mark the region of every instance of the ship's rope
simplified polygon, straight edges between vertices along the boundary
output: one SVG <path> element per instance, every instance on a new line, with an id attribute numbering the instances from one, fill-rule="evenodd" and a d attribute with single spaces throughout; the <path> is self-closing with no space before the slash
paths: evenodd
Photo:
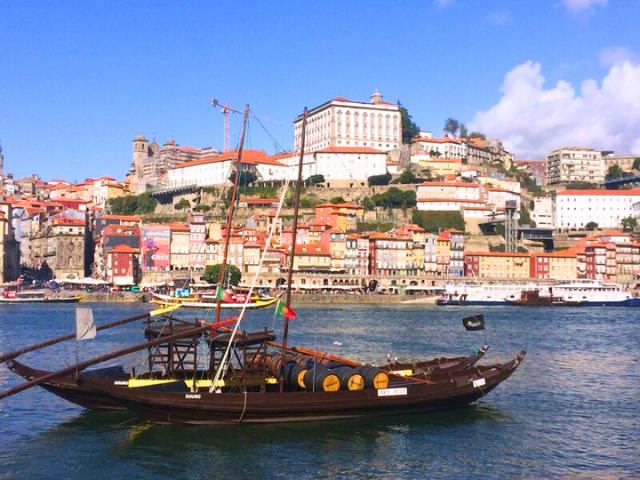
<path id="1" fill-rule="evenodd" d="M 246 412 L 247 404 L 247 392 L 246 387 L 244 391 L 243 409 L 241 413 L 240 417 L 238 421 L 240 423 L 242 423 L 244 417 Z"/>
<path id="2" fill-rule="evenodd" d="M 249 290 L 232 332 L 227 346 L 215 375 L 211 386 L 208 392 L 213 393 L 216 391 L 216 384 L 226 373 L 230 363 L 228 360 L 234 340 L 249 303 L 262 268 L 263 263 L 268 253 L 272 238 L 276 230 L 277 220 L 280 216 L 282 208 L 284 204 L 290 180 L 290 174 L 286 180 L 281 193 L 278 206 L 270 229 L 265 243 L 265 247 L 260 259 L 258 266 L 253 276 Z"/>
<path id="3" fill-rule="evenodd" d="M 152 347 L 148 349 L 147 350 L 145 355 L 144 355 L 142 360 L 138 368 L 139 371 L 143 371 L 143 369 L 146 365 L 151 354 L 152 349 L 158 347 Z M 156 339 L 159 339 L 162 335 L 170 320 L 167 316 L 164 322 L 158 335 Z M 152 374 L 151 370 L 149 370 L 148 374 Z"/>

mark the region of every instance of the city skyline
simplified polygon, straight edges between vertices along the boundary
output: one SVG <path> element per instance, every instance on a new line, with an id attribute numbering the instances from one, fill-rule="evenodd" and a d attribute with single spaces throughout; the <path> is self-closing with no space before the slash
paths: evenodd
<path id="1" fill-rule="evenodd" d="M 222 147 L 223 127 L 221 115 L 208 104 L 213 96 L 236 106 L 249 103 L 284 149 L 293 145 L 293 120 L 305 105 L 311 108 L 338 95 L 365 102 L 376 88 L 390 101 L 402 101 L 421 128 L 439 134 L 446 118 L 453 117 L 498 138 L 519 157 L 541 157 L 553 147 L 576 143 L 630 154 L 640 152 L 640 95 L 634 87 L 640 79 L 639 41 L 634 35 L 633 12 L 640 13 L 640 2 L 615 3 L 604 0 L 563 0 L 534 9 L 499 1 L 485 3 L 442 0 L 424 3 L 387 4 L 380 2 L 310 5 L 280 4 L 272 8 L 262 4 L 199 4 L 187 11 L 165 2 L 90 7 L 70 2 L 57 5 L 4 3 L 0 18 L 3 73 L 0 77 L 0 137 L 5 153 L 5 170 L 19 177 L 37 172 L 46 179 L 63 178 L 73 181 L 92 176 L 110 175 L 123 179 L 131 160 L 131 141 L 139 132 L 162 143 L 172 136 L 181 145 Z M 253 123 L 248 146 L 274 152 L 274 141 Z M 232 117 L 231 145 L 236 142 L 240 118 Z M 615 28 L 614 40 L 608 33 Z"/>

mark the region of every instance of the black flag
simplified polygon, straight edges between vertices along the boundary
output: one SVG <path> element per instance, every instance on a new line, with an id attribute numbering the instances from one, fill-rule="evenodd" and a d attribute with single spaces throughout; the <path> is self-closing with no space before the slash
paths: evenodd
<path id="1" fill-rule="evenodd" d="M 484 330 L 485 326 L 484 323 L 484 316 L 481 314 L 473 316 L 463 318 L 463 325 L 466 330 L 471 331 Z"/>

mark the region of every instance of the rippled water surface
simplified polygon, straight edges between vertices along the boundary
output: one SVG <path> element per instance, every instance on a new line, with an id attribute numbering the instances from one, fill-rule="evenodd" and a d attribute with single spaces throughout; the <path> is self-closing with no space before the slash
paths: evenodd
<path id="1" fill-rule="evenodd" d="M 148 425 L 128 414 L 88 412 L 37 388 L 0 401 L 0 479 L 47 478 L 101 479 L 106 478 L 374 478 L 397 479 L 432 478 L 640 478 L 640 309 L 573 308 L 565 309 L 397 307 L 353 307 L 301 309 L 291 327 L 293 342 L 373 362 L 383 362 L 388 354 L 402 358 L 467 353 L 486 341 L 492 347 L 485 361 L 508 358 L 525 348 L 529 355 L 515 374 L 476 405 L 464 409 L 420 415 L 318 423 L 210 428 Z M 6 351 L 73 330 L 73 306 L 4 305 L 0 307 L 0 351 Z M 141 339 L 140 325 L 133 325 L 99 332 L 97 340 L 80 343 L 81 359 L 128 345 Z M 57 368 L 74 362 L 75 352 L 73 341 L 23 356 L 32 367 Z M 124 317 L 146 310 L 147 306 L 93 305 L 97 323 Z M 488 325 L 486 332 L 465 332 L 459 319 L 483 311 Z M 272 324 L 272 312 L 252 312 L 248 328 Z M 0 364 L 0 390 L 19 383 L 19 379 Z M 144 361 L 142 352 L 120 360 L 130 367 Z"/>

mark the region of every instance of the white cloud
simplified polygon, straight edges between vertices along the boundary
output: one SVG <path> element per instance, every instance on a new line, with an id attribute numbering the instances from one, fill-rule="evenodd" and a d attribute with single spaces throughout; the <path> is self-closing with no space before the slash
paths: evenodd
<path id="1" fill-rule="evenodd" d="M 435 6 L 441 9 L 445 9 L 452 5 L 454 2 L 454 0 L 434 0 L 434 4 L 437 5 Z"/>
<path id="2" fill-rule="evenodd" d="M 610 67 L 615 64 L 627 60 L 631 61 L 635 61 L 637 57 L 635 53 L 629 49 L 625 47 L 621 46 L 615 46 L 602 49 L 599 53 L 598 57 L 600 64 L 606 67 Z"/>
<path id="3" fill-rule="evenodd" d="M 563 0 L 566 9 L 571 12 L 576 13 L 591 13 L 596 9 L 602 7 L 606 7 L 608 4 L 608 0 Z"/>
<path id="4" fill-rule="evenodd" d="M 489 13 L 486 18 L 491 23 L 498 26 L 505 26 L 511 23 L 512 19 L 511 15 L 508 11 L 504 10 L 498 10 Z"/>
<path id="5" fill-rule="evenodd" d="M 640 64 L 628 61 L 615 62 L 601 82 L 591 79 L 584 80 L 578 92 L 568 81 L 560 81 L 552 88 L 545 88 L 540 64 L 530 61 L 517 66 L 507 73 L 501 89 L 503 95 L 496 105 L 485 111 L 477 113 L 469 126 L 471 130 L 481 131 L 491 137 L 502 138 L 506 147 L 520 158 L 543 158 L 549 151 L 562 146 L 583 146 L 615 151 L 619 153 L 640 154 Z"/>

